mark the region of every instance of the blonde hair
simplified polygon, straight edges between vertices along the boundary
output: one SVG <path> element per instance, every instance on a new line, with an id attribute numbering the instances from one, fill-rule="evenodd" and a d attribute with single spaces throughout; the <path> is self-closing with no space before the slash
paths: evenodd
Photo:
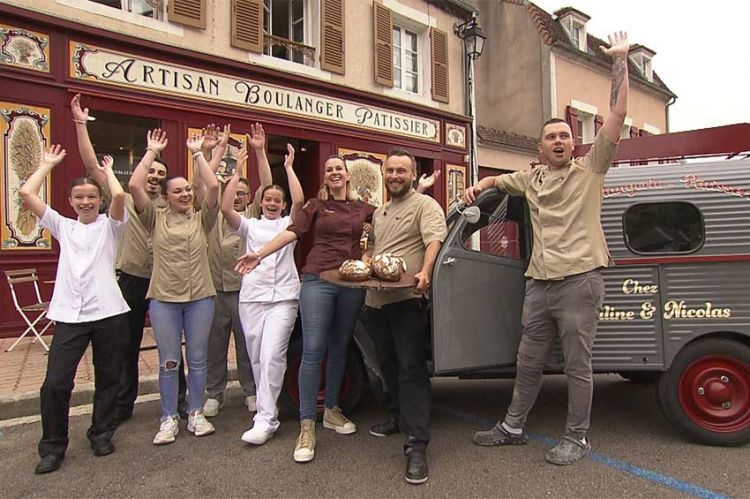
<path id="1" fill-rule="evenodd" d="M 318 194 L 318 198 L 325 201 L 332 197 L 330 190 L 324 180 Z M 359 199 L 354 193 L 351 183 L 351 178 L 346 181 L 346 192 L 345 199 L 351 201 Z M 349 173 L 348 167 L 343 157 L 339 155 L 330 155 L 324 162 L 324 166 L 330 159 L 337 159 L 341 161 L 344 166 L 345 170 Z"/>

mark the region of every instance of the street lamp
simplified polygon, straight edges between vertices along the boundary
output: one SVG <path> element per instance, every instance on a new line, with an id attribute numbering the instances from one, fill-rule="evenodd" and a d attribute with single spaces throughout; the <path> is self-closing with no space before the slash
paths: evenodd
<path id="1" fill-rule="evenodd" d="M 457 36 L 463 40 L 464 44 L 464 52 L 467 62 L 468 69 L 467 82 L 469 97 L 468 110 L 468 114 L 471 120 L 471 138 L 470 161 L 470 186 L 475 184 L 479 181 L 477 151 L 477 141 L 476 110 L 474 78 L 474 62 L 482 53 L 486 37 L 483 33 L 477 22 L 476 13 L 472 13 L 472 17 L 460 24 L 456 25 L 454 31 Z"/>

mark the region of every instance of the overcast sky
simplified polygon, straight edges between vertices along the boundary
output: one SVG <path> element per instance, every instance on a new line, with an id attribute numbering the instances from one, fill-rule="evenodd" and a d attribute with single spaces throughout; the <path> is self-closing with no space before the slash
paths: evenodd
<path id="1" fill-rule="evenodd" d="M 586 28 L 590 34 L 606 40 L 608 35 L 616 30 L 627 30 L 631 44 L 640 43 L 656 52 L 652 66 L 665 83 L 679 98 L 670 108 L 670 132 L 730 124 L 750 122 L 750 50 L 750 0 L 717 0 L 706 2 L 679 0 L 533 0 L 536 4 L 551 13 L 562 7 L 571 6 L 591 16 Z"/>

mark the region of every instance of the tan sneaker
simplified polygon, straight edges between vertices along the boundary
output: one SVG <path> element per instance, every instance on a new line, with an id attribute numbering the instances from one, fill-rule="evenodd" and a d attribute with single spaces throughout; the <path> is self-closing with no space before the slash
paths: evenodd
<path id="1" fill-rule="evenodd" d="M 341 434 L 351 434 L 357 431 L 356 425 L 342 414 L 340 407 L 327 408 L 327 406 L 324 411 L 323 423 L 323 427 L 327 429 L 332 429 Z"/>
<path id="2" fill-rule="evenodd" d="M 201 410 L 192 411 L 188 416 L 188 420 L 187 429 L 196 436 L 205 436 L 214 433 L 215 429 L 213 425 L 206 419 Z"/>
<path id="3" fill-rule="evenodd" d="M 176 417 L 170 417 L 161 422 L 159 431 L 155 436 L 153 440 L 153 445 L 163 445 L 171 443 L 175 441 L 175 438 L 179 431 L 178 421 Z"/>
<path id="4" fill-rule="evenodd" d="M 316 441 L 315 426 L 315 421 L 311 419 L 308 419 L 301 421 L 300 432 L 297 440 L 294 452 L 294 460 L 299 463 L 311 461 L 314 457 Z"/>

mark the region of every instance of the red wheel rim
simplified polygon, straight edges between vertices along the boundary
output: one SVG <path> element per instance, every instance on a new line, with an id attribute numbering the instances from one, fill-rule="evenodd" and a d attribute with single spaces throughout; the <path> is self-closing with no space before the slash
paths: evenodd
<path id="1" fill-rule="evenodd" d="M 750 367 L 739 359 L 726 355 L 708 355 L 695 360 L 683 371 L 679 381 L 679 401 L 687 417 L 700 427 L 713 432 L 724 433 L 736 432 L 746 429 L 750 424 Z"/>
<path id="2" fill-rule="evenodd" d="M 287 393 L 290 398 L 298 408 L 300 404 L 299 375 L 299 371 L 301 364 L 302 356 L 299 355 L 294 358 L 292 363 L 289 365 L 285 374 L 285 381 L 284 385 Z M 327 355 L 323 360 L 321 367 L 320 385 L 317 396 L 316 406 L 316 410 L 321 413 L 324 409 L 326 381 Z M 345 370 L 339 395 L 339 405 L 341 405 L 348 395 L 350 388 L 350 381 L 348 372 Z"/>

